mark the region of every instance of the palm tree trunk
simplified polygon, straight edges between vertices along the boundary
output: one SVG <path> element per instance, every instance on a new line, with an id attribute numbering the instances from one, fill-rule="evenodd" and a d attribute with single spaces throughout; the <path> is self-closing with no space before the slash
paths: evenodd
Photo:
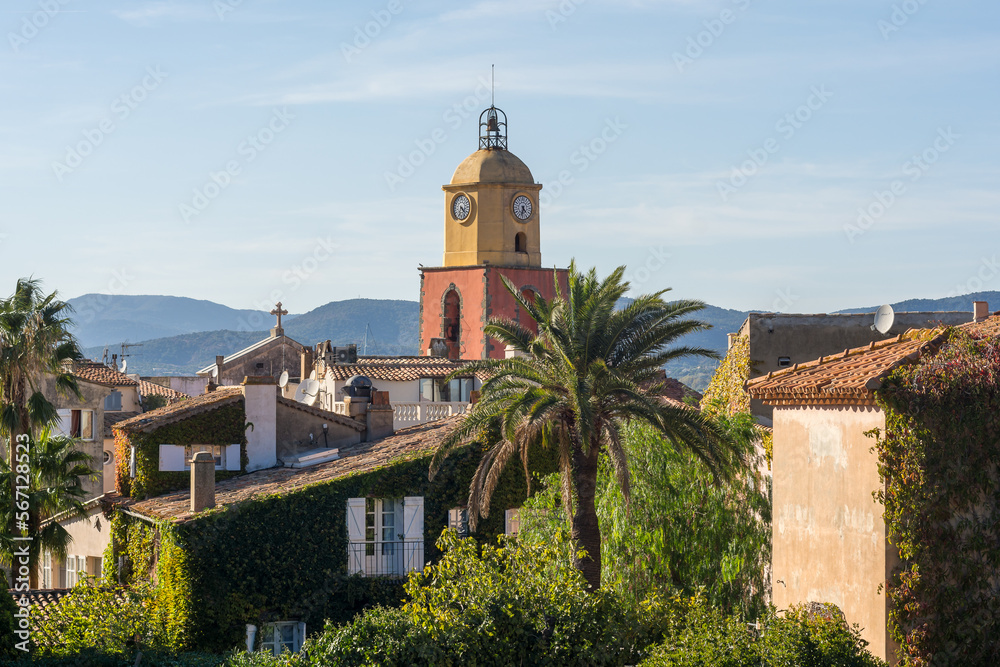
<path id="1" fill-rule="evenodd" d="M 598 457 L 598 447 L 592 447 L 590 454 L 585 454 L 579 449 L 575 452 L 573 476 L 577 499 L 575 510 L 572 519 L 571 534 L 576 548 L 587 552 L 583 558 L 574 553 L 574 566 L 579 569 L 588 583 L 591 591 L 597 591 L 601 584 L 601 538 L 595 502 L 597 485 Z"/>

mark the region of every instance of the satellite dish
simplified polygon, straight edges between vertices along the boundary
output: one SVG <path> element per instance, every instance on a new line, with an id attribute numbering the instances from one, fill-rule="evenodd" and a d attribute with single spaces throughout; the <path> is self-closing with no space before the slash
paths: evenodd
<path id="1" fill-rule="evenodd" d="M 294 400 L 308 406 L 312 406 L 317 402 L 320 385 L 319 381 L 307 379 L 301 382 L 297 388 Z"/>
<path id="2" fill-rule="evenodd" d="M 217 364 L 212 370 L 211 375 L 212 379 L 217 379 L 219 374 L 219 369 Z"/>
<path id="3" fill-rule="evenodd" d="M 125 373 L 127 369 L 127 360 L 123 359 L 122 364 L 120 370 L 121 373 Z"/>
<path id="4" fill-rule="evenodd" d="M 873 325 L 871 327 L 872 330 L 876 330 L 882 334 L 886 334 L 890 329 L 894 322 L 894 312 L 891 306 L 887 304 L 879 307 L 876 312 Z"/>
<path id="5" fill-rule="evenodd" d="M 318 399 L 318 394 L 308 395 L 308 393 L 302 403 L 307 406 L 314 406 Z"/>
<path id="6" fill-rule="evenodd" d="M 281 374 L 278 381 L 278 386 L 283 388 L 287 385 L 289 378 L 289 374 L 287 370 L 284 370 Z"/>
<path id="7" fill-rule="evenodd" d="M 310 374 L 309 376 L 309 380 L 314 382 L 317 378 L 317 373 L 315 369 L 313 369 Z"/>
<path id="8" fill-rule="evenodd" d="M 305 387 L 304 392 L 307 396 L 313 396 L 317 395 L 320 388 L 320 384 L 317 380 L 313 379 L 309 379 L 302 382 Z"/>
<path id="9" fill-rule="evenodd" d="M 306 396 L 305 394 L 306 384 L 305 382 L 300 382 L 297 387 L 294 395 L 293 400 L 297 402 L 303 402 Z"/>

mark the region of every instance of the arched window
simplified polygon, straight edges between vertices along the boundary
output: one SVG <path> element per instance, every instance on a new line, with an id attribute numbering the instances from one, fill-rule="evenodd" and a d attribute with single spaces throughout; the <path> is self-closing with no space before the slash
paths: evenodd
<path id="1" fill-rule="evenodd" d="M 523 232 L 518 232 L 515 237 L 515 252 L 527 252 L 526 241 L 526 234 Z"/>
<path id="2" fill-rule="evenodd" d="M 458 293 L 454 288 L 446 293 L 443 304 L 443 336 L 448 347 L 448 356 L 452 359 L 458 359 L 459 355 L 461 335 L 461 301 Z"/>

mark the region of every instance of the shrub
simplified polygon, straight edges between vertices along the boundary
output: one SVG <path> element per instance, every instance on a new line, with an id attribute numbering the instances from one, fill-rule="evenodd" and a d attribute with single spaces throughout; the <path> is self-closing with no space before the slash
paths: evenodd
<path id="1" fill-rule="evenodd" d="M 16 639 L 15 630 L 17 630 L 17 624 L 15 615 L 19 608 L 12 595 L 0 591 L 0 658 L 10 655 L 15 655 L 16 651 L 15 647 Z"/>
<path id="2" fill-rule="evenodd" d="M 498 546 L 480 546 L 472 539 L 460 540 L 453 531 L 444 531 L 437 544 L 444 553 L 438 563 L 410 576 L 406 588 L 410 598 L 401 609 L 375 608 L 342 627 L 327 626 L 323 633 L 307 642 L 303 656 L 291 662 L 297 665 L 480 665 L 501 663 L 559 665 L 618 665 L 635 662 L 647 646 L 662 635 L 656 621 L 662 617 L 662 609 L 654 600 L 632 609 L 609 592 L 590 593 L 584 578 L 566 556 L 567 533 L 552 542 L 499 538 Z"/>
<path id="3" fill-rule="evenodd" d="M 642 663 L 642 667 L 880 667 L 886 664 L 869 653 L 857 627 L 849 627 L 836 607 L 829 605 L 836 613 L 816 614 L 795 606 L 779 618 L 773 608 L 762 618 L 760 633 L 737 617 L 728 616 L 706 604 L 701 596 L 686 599 L 674 598 L 667 630 L 668 638 L 652 651 L 652 655 Z"/>

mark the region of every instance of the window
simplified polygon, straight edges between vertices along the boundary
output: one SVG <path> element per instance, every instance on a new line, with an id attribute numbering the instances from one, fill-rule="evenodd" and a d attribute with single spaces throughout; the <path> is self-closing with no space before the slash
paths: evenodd
<path id="1" fill-rule="evenodd" d="M 103 465 L 107 466 L 113 464 L 114 460 L 113 452 L 110 450 L 103 450 Z"/>
<path id="2" fill-rule="evenodd" d="M 66 560 L 65 583 L 65 588 L 71 588 L 76 585 L 78 580 L 77 567 L 77 557 L 74 555 L 69 555 Z"/>
<path id="3" fill-rule="evenodd" d="M 224 469 L 225 460 L 224 456 L 225 452 L 225 447 L 216 445 L 191 445 L 185 447 L 184 458 L 185 456 L 185 470 L 190 470 L 191 461 L 196 453 L 204 451 L 211 452 L 215 460 L 215 468 L 218 470 Z"/>
<path id="4" fill-rule="evenodd" d="M 527 252 L 526 243 L 526 234 L 523 232 L 518 232 L 515 236 L 515 252 Z"/>
<path id="5" fill-rule="evenodd" d="M 104 411 L 121 411 L 122 407 L 122 395 L 118 390 L 113 390 L 104 400 Z"/>
<path id="6" fill-rule="evenodd" d="M 519 532 L 519 508 L 514 508 L 510 509 L 507 509 L 505 513 L 505 534 L 510 536 L 515 535 Z"/>
<path id="7" fill-rule="evenodd" d="M 787 367 L 791 365 L 790 357 L 778 357 L 778 367 Z"/>
<path id="8" fill-rule="evenodd" d="M 52 553 L 46 550 L 43 554 L 42 579 L 42 589 L 49 589 L 53 588 L 52 575 Z"/>
<path id="9" fill-rule="evenodd" d="M 369 576 L 402 576 L 413 569 L 422 569 L 424 565 L 423 542 L 423 497 L 406 497 L 404 498 L 350 498 L 347 503 L 348 551 L 348 573 L 359 573 Z"/>
<path id="10" fill-rule="evenodd" d="M 442 379 L 426 378 L 419 379 L 420 401 L 451 402 L 469 402 L 474 385 L 473 378 L 457 378 L 447 382 Z"/>
<path id="11" fill-rule="evenodd" d="M 305 623 L 297 622 L 276 622 L 265 624 L 262 629 L 261 651 L 265 651 L 277 656 L 286 651 L 294 653 L 299 652 L 305 637 Z"/>
<path id="12" fill-rule="evenodd" d="M 57 410 L 60 420 L 56 428 L 58 434 L 89 441 L 94 440 L 93 417 L 93 410 L 67 410 Z"/>
<path id="13" fill-rule="evenodd" d="M 102 557 L 92 557 L 88 556 L 86 559 L 86 571 L 87 575 L 99 581 L 102 575 Z"/>
<path id="14" fill-rule="evenodd" d="M 461 539 L 469 536 L 468 512 L 468 508 L 455 508 L 448 511 L 448 528 L 455 529 Z"/>

